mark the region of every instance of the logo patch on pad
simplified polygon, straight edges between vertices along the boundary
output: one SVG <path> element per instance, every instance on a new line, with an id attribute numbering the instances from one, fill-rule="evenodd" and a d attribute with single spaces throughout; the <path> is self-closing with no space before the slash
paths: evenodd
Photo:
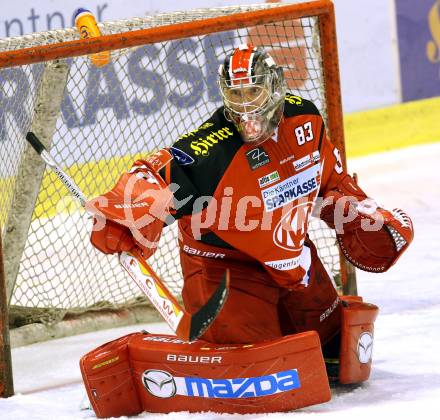
<path id="1" fill-rule="evenodd" d="M 281 372 L 254 377 L 244 378 L 223 378 L 215 379 L 196 377 L 180 377 L 172 376 L 169 372 L 158 370 L 147 370 L 142 373 L 142 382 L 147 392 L 156 397 L 163 398 L 171 398 L 177 395 L 192 397 L 217 398 L 253 398 L 264 397 L 284 392 L 292 391 L 301 387 L 299 376 L 297 369 L 291 369 Z"/>
<path id="2" fill-rule="evenodd" d="M 366 331 L 360 334 L 358 341 L 357 349 L 358 353 L 358 358 L 361 364 L 365 364 L 370 362 L 372 358 L 373 342 L 373 336 L 371 332 Z"/>

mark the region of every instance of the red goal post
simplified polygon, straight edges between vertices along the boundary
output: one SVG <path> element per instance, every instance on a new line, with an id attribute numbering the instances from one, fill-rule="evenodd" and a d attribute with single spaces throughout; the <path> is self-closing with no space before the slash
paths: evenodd
<path id="1" fill-rule="evenodd" d="M 135 287 L 107 258 L 93 250 L 88 241 L 90 226 L 85 215 L 64 198 L 68 194 L 27 147 L 24 137 L 27 131 L 35 131 L 89 197 L 109 189 L 134 158 L 171 144 L 179 136 L 196 128 L 221 103 L 215 85 L 217 66 L 226 52 L 246 40 L 265 47 L 285 69 L 286 78 L 292 93 L 314 101 L 325 118 L 330 138 L 340 151 L 345 165 L 345 152 L 334 11 L 333 2 L 320 0 L 303 3 L 287 4 L 278 3 L 196 10 L 100 24 L 102 37 L 82 40 L 74 28 L 0 40 L 0 104 L 7 110 L 0 113 L 0 222 L 2 228 L 5 275 L 0 277 L 11 309 L 18 319 L 31 319 L 47 327 L 46 338 L 66 334 L 57 326 L 64 319 L 83 312 L 111 313 L 110 324 L 99 321 L 102 327 L 144 320 L 137 310 L 147 305 Z M 311 233 L 326 267 L 344 293 L 356 293 L 354 270 L 342 260 L 332 232 L 315 220 Z M 164 236 L 151 264 L 177 296 L 180 290 L 181 278 L 175 233 L 170 229 Z M 94 68 L 86 55 L 111 50 L 111 63 L 103 68 Z M 73 333 L 98 328 L 88 317 Z M 192 97 L 186 94 L 185 89 L 192 91 Z"/>

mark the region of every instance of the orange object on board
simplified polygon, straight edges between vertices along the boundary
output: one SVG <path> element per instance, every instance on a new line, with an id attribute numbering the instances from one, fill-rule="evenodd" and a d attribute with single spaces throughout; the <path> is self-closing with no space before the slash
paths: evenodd
<path id="1" fill-rule="evenodd" d="M 81 38 L 85 39 L 90 38 L 97 37 L 101 36 L 101 32 L 98 26 L 94 16 L 88 9 L 79 8 L 75 14 L 75 24 L 80 34 Z M 110 61 L 110 51 L 103 51 L 90 55 L 90 58 L 93 64 L 97 67 L 101 67 L 107 65 Z"/>

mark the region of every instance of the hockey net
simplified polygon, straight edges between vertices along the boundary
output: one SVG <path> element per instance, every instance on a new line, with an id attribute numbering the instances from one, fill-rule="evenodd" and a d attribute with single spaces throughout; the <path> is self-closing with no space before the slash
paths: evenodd
<path id="1" fill-rule="evenodd" d="M 245 41 L 264 46 L 284 69 L 289 89 L 293 94 L 314 101 L 326 120 L 331 139 L 344 152 L 337 57 L 332 3 L 325 0 L 301 4 L 289 5 L 273 3 L 254 6 L 194 10 L 99 24 L 103 37 L 97 40 L 79 40 L 78 31 L 74 28 L 0 40 L 0 221 L 11 328 L 36 323 L 50 327 L 41 333 L 42 338 L 70 334 L 56 327 L 62 321 L 83 313 L 117 313 L 110 325 L 143 320 L 136 308 L 148 308 L 148 302 L 119 266 L 116 258 L 100 254 L 89 243 L 91 221 L 70 197 L 55 175 L 46 170 L 36 154 L 27 147 L 25 136 L 27 131 L 35 131 L 56 160 L 90 198 L 108 191 L 133 160 L 170 145 L 181 135 L 197 128 L 222 102 L 216 85 L 217 69 L 225 54 Z M 157 252 L 149 261 L 173 293 L 178 296 L 182 285 L 176 229 L 169 226 L 163 236 Z M 348 276 L 341 261 L 333 233 L 317 220 L 311 220 L 311 236 L 328 271 L 339 286 Z M 94 67 L 87 53 L 111 49 L 111 62 L 102 68 Z M 93 323 L 88 317 L 86 330 L 108 325 L 100 321 Z M 136 315 L 128 317 L 128 310 Z"/>

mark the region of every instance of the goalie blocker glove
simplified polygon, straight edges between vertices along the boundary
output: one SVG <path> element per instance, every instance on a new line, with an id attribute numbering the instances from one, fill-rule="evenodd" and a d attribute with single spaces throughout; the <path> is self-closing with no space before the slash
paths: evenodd
<path id="1" fill-rule="evenodd" d="M 414 232 L 411 218 L 402 210 L 397 208 L 390 211 L 380 208 L 373 199 L 368 198 L 365 194 L 357 185 L 356 176 L 354 179 L 347 175 L 334 189 L 325 194 L 321 209 L 321 219 L 325 221 L 329 227 L 335 229 L 338 242 L 344 255 L 354 266 L 365 271 L 374 272 L 383 272 L 389 269 L 399 258 L 413 240 Z"/>

